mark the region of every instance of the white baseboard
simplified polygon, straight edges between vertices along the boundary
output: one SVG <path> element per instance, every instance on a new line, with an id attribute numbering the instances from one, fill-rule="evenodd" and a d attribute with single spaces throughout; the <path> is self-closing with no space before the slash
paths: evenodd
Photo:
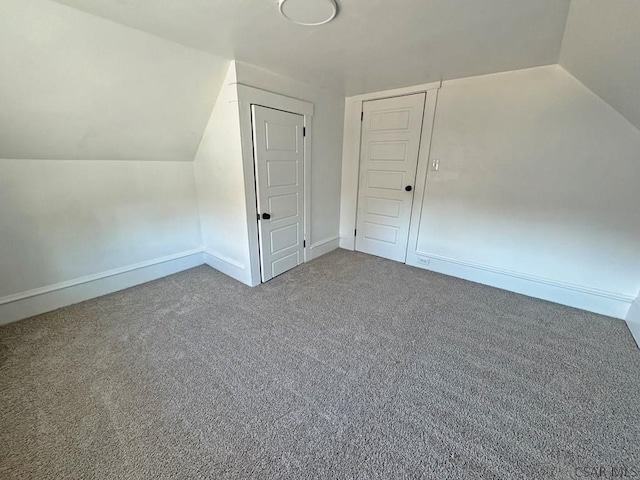
<path id="1" fill-rule="evenodd" d="M 232 278 L 244 284 L 251 286 L 251 272 L 241 263 L 223 255 L 209 250 L 204 250 L 204 262 L 211 267 Z"/>
<path id="2" fill-rule="evenodd" d="M 626 295 L 558 281 L 551 279 L 510 271 L 494 267 L 426 253 L 407 255 L 407 264 L 410 265 L 488 285 L 510 291 L 609 316 L 620 319 L 626 319 L 633 297 Z"/>
<path id="3" fill-rule="evenodd" d="M 32 290 L 0 298 L 0 325 L 5 324 L 40 314 L 147 282 L 201 265 L 204 261 L 202 249 L 196 249 L 122 267 Z"/>
<path id="4" fill-rule="evenodd" d="M 640 346 L 640 296 L 631 304 L 626 320 L 627 324 L 639 348 Z"/>
<path id="5" fill-rule="evenodd" d="M 339 248 L 340 238 L 338 237 L 331 237 L 312 244 L 310 248 L 311 256 L 310 254 L 311 259 L 317 258 L 338 248 Z"/>

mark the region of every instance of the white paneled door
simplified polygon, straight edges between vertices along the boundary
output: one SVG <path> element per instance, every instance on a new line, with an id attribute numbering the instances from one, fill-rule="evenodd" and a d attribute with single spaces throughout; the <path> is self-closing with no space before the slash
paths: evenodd
<path id="1" fill-rule="evenodd" d="M 253 126 L 254 157 L 256 170 L 256 186 L 259 232 L 261 270 L 262 280 L 264 282 L 304 262 L 304 202 L 303 187 L 304 171 L 304 116 L 255 105 L 252 108 Z"/>
<path id="2" fill-rule="evenodd" d="M 398 261 L 405 262 L 410 222 L 426 95 L 423 93 L 407 96 L 364 102 L 362 132 L 356 239 L 356 250 Z"/>

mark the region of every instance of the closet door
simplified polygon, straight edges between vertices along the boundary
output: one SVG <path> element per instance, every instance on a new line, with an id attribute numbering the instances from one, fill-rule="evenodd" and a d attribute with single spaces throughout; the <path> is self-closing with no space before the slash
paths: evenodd
<path id="1" fill-rule="evenodd" d="M 262 280 L 264 282 L 302 263 L 304 259 L 304 196 L 303 192 L 304 182 L 304 116 L 255 105 L 252 107 L 253 123 L 254 157 L 255 162 L 261 270 Z"/>
<path id="2" fill-rule="evenodd" d="M 419 151 L 425 101 L 426 95 L 423 93 L 407 96 L 363 102 L 363 113 L 356 239 L 356 250 L 401 262 L 405 262 L 414 192 L 414 187 Z"/>

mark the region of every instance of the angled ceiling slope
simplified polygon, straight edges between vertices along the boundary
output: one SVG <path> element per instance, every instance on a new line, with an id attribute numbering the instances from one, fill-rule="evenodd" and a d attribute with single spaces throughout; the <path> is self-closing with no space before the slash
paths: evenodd
<path id="1" fill-rule="evenodd" d="M 414 84 L 557 63 L 570 0 L 369 0 L 365 1 L 341 0 L 338 18 L 326 25 L 310 28 L 292 24 L 280 15 L 275 0 L 180 0 L 56 0 L 61 3 L 215 54 L 254 64 L 295 79 L 350 95 Z"/>
<path id="2" fill-rule="evenodd" d="M 208 53 L 192 49 L 48 0 L 3 0 L 0 18 L 0 150 L 0 159 L 137 160 L 192 161 L 228 66 L 228 61 Z"/>
<path id="3" fill-rule="evenodd" d="M 572 0 L 560 57 L 560 64 L 630 121 L 636 128 L 640 129 L 640 0 Z"/>

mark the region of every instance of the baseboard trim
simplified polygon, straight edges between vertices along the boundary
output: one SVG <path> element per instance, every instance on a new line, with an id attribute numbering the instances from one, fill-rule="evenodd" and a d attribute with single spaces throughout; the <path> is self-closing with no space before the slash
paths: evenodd
<path id="1" fill-rule="evenodd" d="M 453 258 L 421 252 L 407 256 L 407 264 L 417 267 L 469 280 L 526 295 L 585 310 L 621 319 L 626 318 L 634 298 L 630 296 L 579 285 L 558 281 L 548 278 L 531 275 Z M 425 261 L 429 263 L 420 263 Z"/>
<path id="2" fill-rule="evenodd" d="M 201 248 L 179 253 L 102 272 L 0 298 L 0 325 L 9 323 L 101 296 L 147 282 L 204 264 L 203 252 Z"/>
<path id="3" fill-rule="evenodd" d="M 245 265 L 226 256 L 210 250 L 204 250 L 204 262 L 211 267 L 232 278 L 244 284 L 251 286 L 250 272 L 246 269 Z"/>
<path id="4" fill-rule="evenodd" d="M 635 341 L 640 349 L 640 297 L 638 297 L 631 305 L 629 312 L 626 319 L 627 325 L 633 336 Z"/>
<path id="5" fill-rule="evenodd" d="M 310 257 L 313 259 L 317 258 L 338 248 L 339 248 L 340 238 L 336 236 L 324 239 L 311 245 L 310 249 L 311 253 Z"/>

